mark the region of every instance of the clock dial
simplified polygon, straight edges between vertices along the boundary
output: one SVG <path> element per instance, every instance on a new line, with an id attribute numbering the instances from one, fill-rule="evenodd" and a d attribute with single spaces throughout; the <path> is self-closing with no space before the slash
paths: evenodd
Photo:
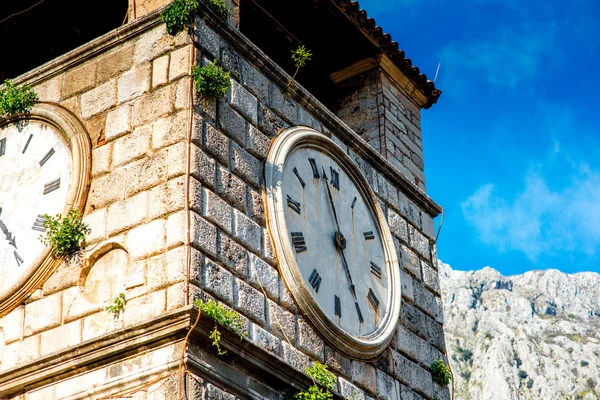
<path id="1" fill-rule="evenodd" d="M 71 177 L 71 158 L 69 150 L 54 126 L 41 121 L 31 120 L 24 125 L 13 123 L 0 127 L 0 225 L 0 293 L 9 288 L 33 265 L 40 262 L 40 257 L 44 255 L 46 248 L 38 239 L 43 230 L 44 214 L 56 215 L 63 212 L 67 199 Z"/>
<path id="2" fill-rule="evenodd" d="M 359 336 L 368 336 L 376 330 L 381 319 L 381 312 L 386 309 L 388 301 L 388 272 L 382 266 L 386 266 L 383 245 L 377 230 L 377 219 L 352 179 L 336 160 L 314 148 L 300 148 L 289 155 L 285 164 L 281 186 L 286 197 L 285 228 L 289 233 L 289 243 L 295 251 L 295 261 L 315 300 L 326 315 L 347 332 Z"/>
<path id="3" fill-rule="evenodd" d="M 272 144 L 265 169 L 266 203 L 270 231 L 283 279 L 300 307 L 327 341 L 340 352 L 358 359 L 371 359 L 384 349 L 393 335 L 399 314 L 400 304 L 400 284 L 397 260 L 392 239 L 376 199 L 363 175 L 343 150 L 323 135 L 309 128 L 299 127 L 281 133 Z"/>

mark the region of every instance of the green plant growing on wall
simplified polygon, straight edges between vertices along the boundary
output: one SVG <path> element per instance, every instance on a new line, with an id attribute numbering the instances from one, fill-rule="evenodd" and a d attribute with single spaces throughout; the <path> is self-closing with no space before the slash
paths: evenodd
<path id="1" fill-rule="evenodd" d="M 312 56 L 312 52 L 303 45 L 299 45 L 296 49 L 292 51 L 291 57 L 294 62 L 296 69 L 293 75 L 290 79 L 284 91 L 287 93 L 290 86 L 294 80 L 300 69 L 306 65 L 306 62 L 310 60 Z"/>
<path id="2" fill-rule="evenodd" d="M 124 310 L 126 302 L 126 298 L 124 293 L 120 293 L 113 301 L 113 304 L 112 304 L 107 307 L 107 311 L 111 314 L 113 314 L 114 319 L 117 319 Z"/>
<path id="3" fill-rule="evenodd" d="M 241 340 L 249 335 L 245 329 L 243 320 L 235 311 L 228 309 L 220 303 L 218 303 L 214 300 L 210 300 L 206 302 L 199 299 L 194 302 L 195 306 L 199 308 L 200 311 L 215 321 L 215 326 L 210 335 L 209 338 L 213 340 L 212 344 L 216 347 L 219 355 L 223 355 L 227 352 L 220 349 L 220 345 L 221 333 L 218 329 L 218 324 L 231 329 L 239 335 Z"/>
<path id="4" fill-rule="evenodd" d="M 218 99 L 222 98 L 227 92 L 230 80 L 230 73 L 226 71 L 221 67 L 217 65 L 217 60 L 215 60 L 202 67 L 195 65 L 192 70 L 192 76 L 195 82 L 197 92 L 205 98 Z"/>
<path id="5" fill-rule="evenodd" d="M 3 117 L 15 114 L 27 113 L 40 100 L 32 88 L 26 85 L 16 86 L 9 80 L 5 80 L 3 84 L 0 87 L 0 117 Z"/>
<path id="6" fill-rule="evenodd" d="M 162 11 L 161 16 L 162 21 L 166 24 L 166 30 L 171 35 L 175 35 L 180 32 L 191 22 L 194 11 L 198 8 L 198 0 L 174 0 Z"/>
<path id="7" fill-rule="evenodd" d="M 57 257 L 63 257 L 74 251 L 81 249 L 86 239 L 86 235 L 90 233 L 88 225 L 84 224 L 81 219 L 81 215 L 80 211 L 72 208 L 64 218 L 60 213 L 54 217 L 48 215 L 44 215 L 44 221 L 45 235 L 40 235 L 39 239 L 44 245 L 52 247 L 53 254 Z"/>
<path id="8" fill-rule="evenodd" d="M 330 400 L 333 396 L 331 392 L 334 388 L 336 381 L 335 375 L 328 371 L 327 366 L 317 361 L 312 364 L 312 365 L 305 369 L 306 374 L 313 380 L 314 385 L 310 386 L 307 391 L 299 392 L 293 397 L 298 400 Z M 319 387 L 320 384 L 323 388 Z"/>
<path id="9" fill-rule="evenodd" d="M 230 15 L 230 13 L 224 1 L 222 0 L 206 0 L 207 3 L 212 10 L 219 16 L 224 19 L 228 18 Z"/>
<path id="10" fill-rule="evenodd" d="M 440 359 L 432 363 L 430 367 L 432 372 L 432 378 L 434 382 L 440 385 L 448 385 L 451 379 L 452 374 L 449 367 Z"/>

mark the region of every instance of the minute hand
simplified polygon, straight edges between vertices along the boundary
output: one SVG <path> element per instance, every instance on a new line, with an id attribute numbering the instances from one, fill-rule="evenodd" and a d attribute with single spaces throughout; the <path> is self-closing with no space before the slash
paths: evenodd
<path id="1" fill-rule="evenodd" d="M 16 248 L 17 248 L 16 243 L 16 239 L 8 229 L 1 219 L 0 222 L 0 230 L 5 234 L 6 238 L 7 241 L 8 239 L 9 244 Z M 0 207 L 0 215 L 2 211 Z"/>
<path id="2" fill-rule="evenodd" d="M 342 262 L 347 279 L 348 279 L 351 292 L 355 300 L 357 299 L 355 289 L 344 252 L 345 242 L 342 247 L 340 238 L 344 240 L 339 228 L 339 224 L 329 185 L 327 176 L 323 167 L 323 177 L 328 194 L 337 229 L 335 236 L 335 241 L 340 252 L 342 257 Z"/>

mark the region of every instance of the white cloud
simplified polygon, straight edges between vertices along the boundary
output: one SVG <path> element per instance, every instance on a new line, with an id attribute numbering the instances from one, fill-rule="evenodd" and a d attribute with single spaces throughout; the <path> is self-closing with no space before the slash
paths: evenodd
<path id="1" fill-rule="evenodd" d="M 570 177 L 562 187 L 553 187 L 549 184 L 553 177 L 545 177 L 540 168 L 532 168 L 525 176 L 522 188 L 516 195 L 510 196 L 500 193 L 493 184 L 484 185 L 461 204 L 465 219 L 475 227 L 481 241 L 496 247 L 500 251 L 518 251 L 524 253 L 531 261 L 536 261 L 543 255 L 552 255 L 565 252 L 594 255 L 600 246 L 600 171 L 594 170 L 583 163 L 568 171 Z"/>

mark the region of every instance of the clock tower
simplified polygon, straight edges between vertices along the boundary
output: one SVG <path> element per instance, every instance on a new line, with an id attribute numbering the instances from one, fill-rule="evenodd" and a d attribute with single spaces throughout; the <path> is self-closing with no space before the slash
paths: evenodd
<path id="1" fill-rule="evenodd" d="M 161 16 L 170 1 L 112 0 L 87 23 L 78 25 L 79 42 L 60 29 L 49 32 L 53 45 L 10 65 L 0 61 L 2 76 L 33 87 L 41 101 L 28 113 L 0 118 L 0 399 L 285 399 L 313 385 L 305 369 L 318 360 L 336 376 L 332 391 L 334 399 L 450 399 L 449 388 L 433 382 L 431 364 L 446 358 L 433 220 L 442 210 L 426 193 L 420 114 L 436 102 L 440 93 L 355 1 L 331 0 L 285 2 L 270 0 L 225 0 L 230 15 L 226 19 L 202 0 L 182 32 L 169 35 Z M 38 240 L 45 214 L 65 213 L 78 208 L 90 230 L 82 256 L 74 262 L 56 258 Z M 18 41 L 1 41 L 7 52 L 29 33 L 27 19 L 84 21 L 72 14 L 77 8 L 32 3 L 30 11 L 7 10 L 11 25 L 4 30 Z M 230 74 L 226 96 L 214 100 L 197 94 L 192 69 L 214 61 Z M 213 301 L 241 322 L 235 332 L 193 306 L 196 300 Z M 290 55 L 301 45 L 313 54 L 303 68 L 296 68 Z M 108 313 L 116 298 L 126 299 L 120 313 Z"/>

